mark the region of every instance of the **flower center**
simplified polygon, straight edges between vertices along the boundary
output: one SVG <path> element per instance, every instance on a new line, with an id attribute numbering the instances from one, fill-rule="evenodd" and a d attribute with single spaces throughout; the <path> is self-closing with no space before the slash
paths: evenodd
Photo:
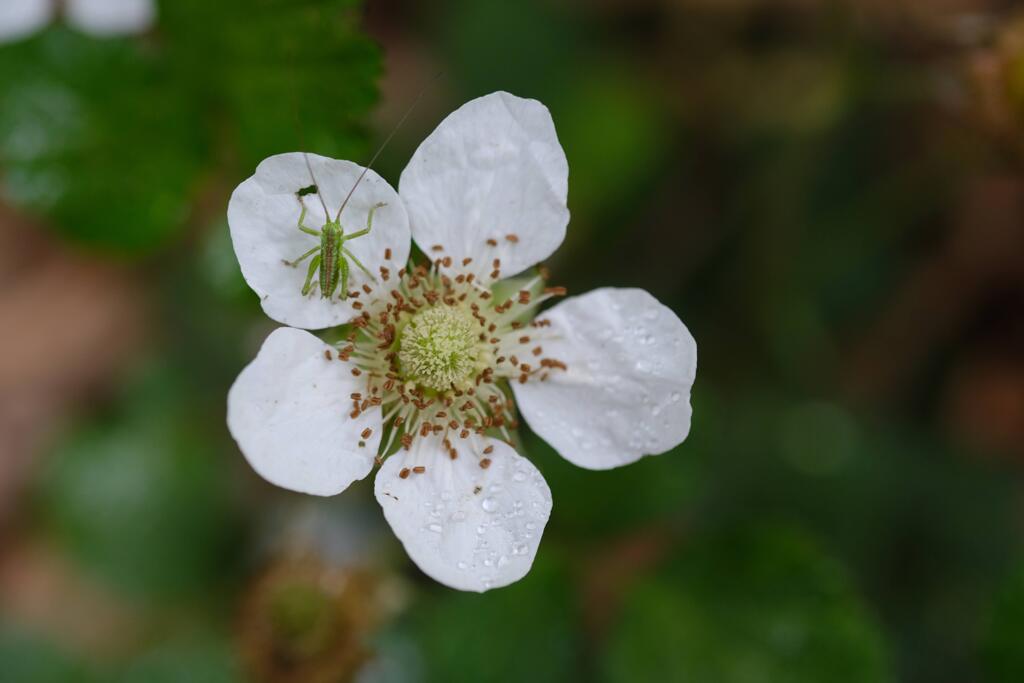
<path id="1" fill-rule="evenodd" d="M 415 313 L 401 332 L 399 346 L 398 357 L 403 373 L 407 379 L 427 388 L 437 391 L 468 388 L 475 373 L 485 367 L 487 348 L 479 342 L 478 325 L 469 312 L 459 306 L 440 305 Z"/>

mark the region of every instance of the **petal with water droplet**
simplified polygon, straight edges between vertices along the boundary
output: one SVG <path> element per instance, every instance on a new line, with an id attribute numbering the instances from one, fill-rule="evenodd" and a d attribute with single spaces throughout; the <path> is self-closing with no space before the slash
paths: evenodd
<path id="1" fill-rule="evenodd" d="M 414 562 L 435 580 L 456 589 L 481 592 L 515 582 L 529 571 L 552 506 L 550 490 L 539 471 L 504 442 L 474 438 L 456 443 L 460 455 L 452 461 L 437 437 L 418 438 L 411 451 L 400 451 L 386 460 L 375 479 L 375 493 L 387 520 Z M 479 467 L 482 449 L 492 446 L 494 450 L 486 456 L 492 461 L 487 469 Z M 422 473 L 411 472 L 416 465 L 426 468 Z M 404 469 L 410 469 L 405 478 L 399 475 Z"/>
<path id="2" fill-rule="evenodd" d="M 227 426 L 250 464 L 265 480 L 287 489 L 317 495 L 335 495 L 368 474 L 373 466 L 382 432 L 382 409 L 372 407 L 353 420 L 348 413 L 351 408 L 350 393 L 366 389 L 350 374 L 351 364 L 324 355 L 331 348 L 311 333 L 290 328 L 279 328 L 270 334 L 254 360 L 240 374 L 228 394 Z M 367 428 L 372 432 L 366 437 L 361 436 Z"/>
<path id="3" fill-rule="evenodd" d="M 631 463 L 644 455 L 662 453 L 681 443 L 689 433 L 691 419 L 690 392 L 696 373 L 696 343 L 685 326 L 673 312 L 644 290 L 605 288 L 566 300 L 540 316 L 552 321 L 541 340 L 545 355 L 566 363 L 567 371 L 551 371 L 547 380 L 512 384 L 521 414 L 532 429 L 570 462 L 589 469 L 607 469 Z"/>

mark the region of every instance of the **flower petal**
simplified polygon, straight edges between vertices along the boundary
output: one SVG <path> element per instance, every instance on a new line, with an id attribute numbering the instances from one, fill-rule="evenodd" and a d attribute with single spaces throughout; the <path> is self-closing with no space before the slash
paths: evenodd
<path id="1" fill-rule="evenodd" d="M 417 439 L 411 451 L 399 451 L 384 462 L 375 480 L 375 494 L 390 525 L 412 559 L 424 572 L 439 582 L 456 589 L 480 592 L 514 583 L 529 571 L 552 506 L 550 490 L 539 471 L 504 442 L 474 437 L 457 443 L 458 457 L 452 461 L 443 447 L 440 436 Z M 482 457 L 490 460 L 488 468 L 481 467 Z M 417 465 L 426 468 L 421 474 L 412 470 Z M 486 447 L 494 447 L 490 454 L 482 454 Z M 400 473 L 409 470 L 405 479 Z"/>
<path id="2" fill-rule="evenodd" d="M 0 43 L 14 41 L 26 36 L 40 29 L 53 17 L 53 5 L 51 0 L 4 0 L 0 5 Z"/>
<path id="3" fill-rule="evenodd" d="M 156 19 L 156 8 L 154 0 L 66 0 L 66 11 L 68 21 L 83 32 L 99 37 L 136 34 L 144 32 L 152 26 Z"/>
<path id="4" fill-rule="evenodd" d="M 568 364 L 567 371 L 553 370 L 547 380 L 512 384 L 519 410 L 531 428 L 573 464 L 590 469 L 607 469 L 631 463 L 644 455 L 662 453 L 681 443 L 689 433 L 691 419 L 690 392 L 696 373 L 696 343 L 686 327 L 673 312 L 643 290 L 604 288 L 564 301 L 541 315 L 552 322 L 542 342 L 545 355 Z"/>
<path id="5" fill-rule="evenodd" d="M 414 240 L 430 256 L 448 255 L 460 263 L 465 257 L 476 260 L 470 269 L 479 274 L 490 273 L 493 258 L 501 259 L 501 272 L 508 277 L 546 259 L 562 243 L 569 217 L 567 203 L 568 166 L 548 109 L 539 102 L 498 92 L 470 101 L 451 114 L 421 144 L 401 175 L 399 190 L 409 212 Z M 443 254 L 432 250 L 435 244 L 444 246 Z M 496 240 L 498 246 L 488 246 L 488 239 Z"/>
<path id="6" fill-rule="evenodd" d="M 317 329 L 345 323 L 354 316 L 353 298 L 341 300 L 337 293 L 330 299 L 322 299 L 317 287 L 304 297 L 301 292 L 312 256 L 296 266 L 286 265 L 285 260 L 293 261 L 319 244 L 319 238 L 301 231 L 297 227 L 302 205 L 295 193 L 314 184 L 302 153 L 288 153 L 270 157 L 259 164 L 254 175 L 237 187 L 229 202 L 228 217 L 233 244 L 246 281 L 260 297 L 264 312 L 274 320 L 294 327 Z M 358 290 L 364 283 L 376 287 L 382 265 L 394 273 L 406 264 L 410 247 L 410 233 L 404 205 L 389 184 L 370 169 L 354 192 L 341 217 L 344 230 L 349 233 L 366 228 L 369 210 L 378 202 L 386 205 L 375 212 L 371 232 L 344 244 L 374 276 L 372 280 L 350 260 L 348 291 Z M 363 169 L 355 163 L 309 154 L 308 158 L 324 200 L 333 217 Z M 317 194 L 307 194 L 303 200 L 308 211 L 303 223 L 308 227 L 319 230 L 325 222 L 325 215 Z"/>
<path id="7" fill-rule="evenodd" d="M 366 476 L 373 467 L 382 431 L 382 416 L 380 407 L 363 412 L 357 419 L 350 418 L 351 393 L 364 389 L 351 375 L 351 365 L 325 353 L 331 348 L 309 332 L 280 327 L 269 335 L 253 362 L 242 371 L 229 392 L 227 420 L 229 429 L 249 463 L 266 480 L 283 488 L 316 495 L 334 495 Z M 368 429 L 373 431 L 365 437 L 361 434 Z"/>

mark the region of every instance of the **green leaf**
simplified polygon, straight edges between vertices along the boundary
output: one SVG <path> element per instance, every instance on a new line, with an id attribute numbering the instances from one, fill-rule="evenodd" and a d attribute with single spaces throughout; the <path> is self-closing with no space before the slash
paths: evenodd
<path id="1" fill-rule="evenodd" d="M 225 464 L 211 442 L 195 425 L 200 420 L 189 412 L 182 395 L 173 390 L 167 376 L 157 375 L 154 382 L 133 389 L 109 421 L 86 426 L 74 431 L 55 452 L 42 487 L 43 512 L 58 540 L 87 569 L 131 595 L 162 598 L 210 588 L 231 566 L 233 520 L 230 499 L 225 488 Z"/>
<path id="2" fill-rule="evenodd" d="M 891 679 L 886 654 L 877 629 L 846 582 L 844 573 L 797 533 L 779 529 L 764 530 L 697 542 L 686 548 L 676 570 L 642 582 L 629 597 L 622 619 L 612 637 L 604 667 L 608 681 L 714 681 L 718 683 L 878 683 Z"/>
<path id="3" fill-rule="evenodd" d="M 198 117 L 190 98 L 175 88 L 158 58 L 138 43 L 123 41 L 98 41 L 62 28 L 54 28 L 32 41 L 0 52 L 0 159 L 5 193 L 17 203 L 51 215 L 59 232 L 77 242 L 122 253 L 140 253 L 164 245 L 181 226 L 188 212 L 191 188 L 200 165 L 202 151 Z"/>
<path id="4" fill-rule="evenodd" d="M 577 630 L 573 621 L 569 587 L 564 574 L 538 561 L 528 575 L 518 583 L 480 595 L 445 590 L 431 602 L 417 607 L 413 625 L 425 671 L 425 680 L 449 683 L 493 683 L 530 681 L 534 683 L 573 681 L 579 644 Z"/>

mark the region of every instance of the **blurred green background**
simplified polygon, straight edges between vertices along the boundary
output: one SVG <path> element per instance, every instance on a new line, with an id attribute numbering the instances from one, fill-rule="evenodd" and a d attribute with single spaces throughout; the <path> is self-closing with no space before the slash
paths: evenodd
<path id="1" fill-rule="evenodd" d="M 155 24 L 140 35 L 99 39 L 60 21 L 0 48 L 0 680 L 13 682 L 670 681 L 725 683 L 1024 681 L 1024 12 L 998 0 L 440 0 L 436 2 L 327 0 L 163 0 Z M 425 87 L 423 100 L 376 165 L 393 184 L 421 138 L 464 100 L 499 89 L 542 100 L 550 108 L 569 160 L 571 221 L 567 241 L 547 265 L 572 294 L 602 285 L 644 287 L 679 314 L 699 342 L 692 435 L 674 451 L 608 473 L 577 470 L 528 433 L 524 448 L 552 486 L 555 508 L 531 574 L 511 587 L 481 595 L 452 592 L 418 573 L 382 520 L 368 479 L 335 499 L 317 500 L 273 488 L 249 470 L 224 428 L 226 389 L 272 327 L 241 279 L 227 232 L 225 209 L 229 192 L 269 154 L 301 149 L 364 162 Z"/>

